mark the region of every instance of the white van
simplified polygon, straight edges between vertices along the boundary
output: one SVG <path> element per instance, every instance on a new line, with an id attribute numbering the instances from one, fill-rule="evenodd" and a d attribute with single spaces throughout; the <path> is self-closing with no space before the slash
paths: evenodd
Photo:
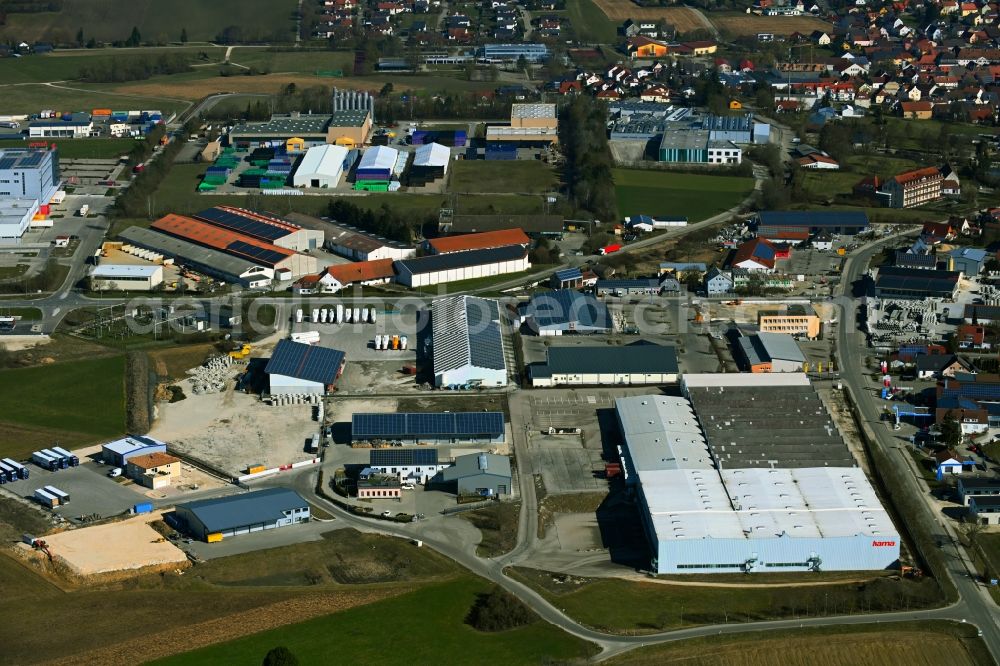
<path id="1" fill-rule="evenodd" d="M 107 474 L 107 476 L 113 478 L 122 476 L 122 468 L 116 467 L 110 470 Z"/>

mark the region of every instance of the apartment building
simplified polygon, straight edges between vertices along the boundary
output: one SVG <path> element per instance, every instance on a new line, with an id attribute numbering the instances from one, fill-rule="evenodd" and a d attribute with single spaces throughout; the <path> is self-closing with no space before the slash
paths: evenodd
<path id="1" fill-rule="evenodd" d="M 907 208 L 917 206 L 940 199 L 942 195 L 941 187 L 943 180 L 943 175 L 937 167 L 928 167 L 899 174 L 887 182 L 884 191 L 881 195 L 888 198 L 888 206 L 894 208 Z"/>

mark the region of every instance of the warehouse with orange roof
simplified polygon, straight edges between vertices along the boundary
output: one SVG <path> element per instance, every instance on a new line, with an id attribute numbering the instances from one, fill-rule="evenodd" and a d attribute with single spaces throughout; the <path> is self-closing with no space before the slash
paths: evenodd
<path id="1" fill-rule="evenodd" d="M 492 249 L 516 245 L 526 248 L 530 245 L 530 240 L 523 230 L 516 228 L 485 232 L 450 236 L 431 239 L 426 242 L 427 250 L 433 254 L 443 254 L 466 251 Z"/>

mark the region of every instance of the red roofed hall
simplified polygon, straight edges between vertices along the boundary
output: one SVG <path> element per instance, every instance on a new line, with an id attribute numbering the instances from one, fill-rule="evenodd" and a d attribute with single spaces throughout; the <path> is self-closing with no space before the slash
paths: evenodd
<path id="1" fill-rule="evenodd" d="M 434 254 L 444 254 L 471 250 L 490 249 L 515 245 L 526 247 L 531 243 L 524 231 L 518 228 L 444 237 L 427 240 L 428 250 Z"/>
<path id="2" fill-rule="evenodd" d="M 175 214 L 169 214 L 156 221 L 150 226 L 152 230 L 222 252 L 274 270 L 278 279 L 292 279 L 317 271 L 317 262 L 315 258 L 259 240 L 253 237 L 216 226 L 200 220 Z"/>

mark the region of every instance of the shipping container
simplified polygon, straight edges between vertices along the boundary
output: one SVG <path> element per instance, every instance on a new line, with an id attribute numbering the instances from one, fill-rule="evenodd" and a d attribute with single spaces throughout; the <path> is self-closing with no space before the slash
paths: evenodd
<path id="1" fill-rule="evenodd" d="M 133 509 L 133 513 L 138 514 L 142 514 L 149 513 L 153 511 L 153 504 L 150 502 L 145 502 L 143 503 L 139 503 L 134 505 Z"/>
<path id="2" fill-rule="evenodd" d="M 62 469 L 66 469 L 69 465 L 69 459 L 57 453 L 51 449 L 42 449 L 41 452 L 50 457 L 56 460 L 59 468 Z"/>
<path id="3" fill-rule="evenodd" d="M 9 458 L 4 458 L 3 461 L 6 464 L 14 468 L 18 473 L 19 478 L 23 480 L 29 478 L 29 472 L 28 468 L 13 460 Z"/>
<path id="4" fill-rule="evenodd" d="M 57 446 L 50 447 L 53 452 L 54 452 L 68 459 L 70 466 L 75 467 L 79 465 L 79 458 L 71 452 L 61 447 Z"/>
<path id="5" fill-rule="evenodd" d="M 262 464 L 256 464 L 248 467 L 246 472 L 249 474 L 254 474 L 265 471 L 266 467 Z"/>
<path id="6" fill-rule="evenodd" d="M 52 456 L 46 454 L 40 451 L 32 452 L 32 462 L 41 467 L 50 471 L 55 471 L 60 468 L 59 460 Z"/>
<path id="7" fill-rule="evenodd" d="M 70 501 L 70 495 L 67 493 L 55 487 L 50 485 L 46 485 L 42 489 L 59 499 L 59 504 L 62 505 L 68 504 Z"/>
<path id="8" fill-rule="evenodd" d="M 223 540 L 223 535 L 220 533 L 214 533 L 206 535 L 206 541 L 209 543 L 215 543 L 219 542 Z"/>
<path id="9" fill-rule="evenodd" d="M 56 508 L 59 504 L 59 499 L 55 496 L 42 489 L 36 489 L 34 492 L 34 498 L 40 503 L 50 508 Z"/>

